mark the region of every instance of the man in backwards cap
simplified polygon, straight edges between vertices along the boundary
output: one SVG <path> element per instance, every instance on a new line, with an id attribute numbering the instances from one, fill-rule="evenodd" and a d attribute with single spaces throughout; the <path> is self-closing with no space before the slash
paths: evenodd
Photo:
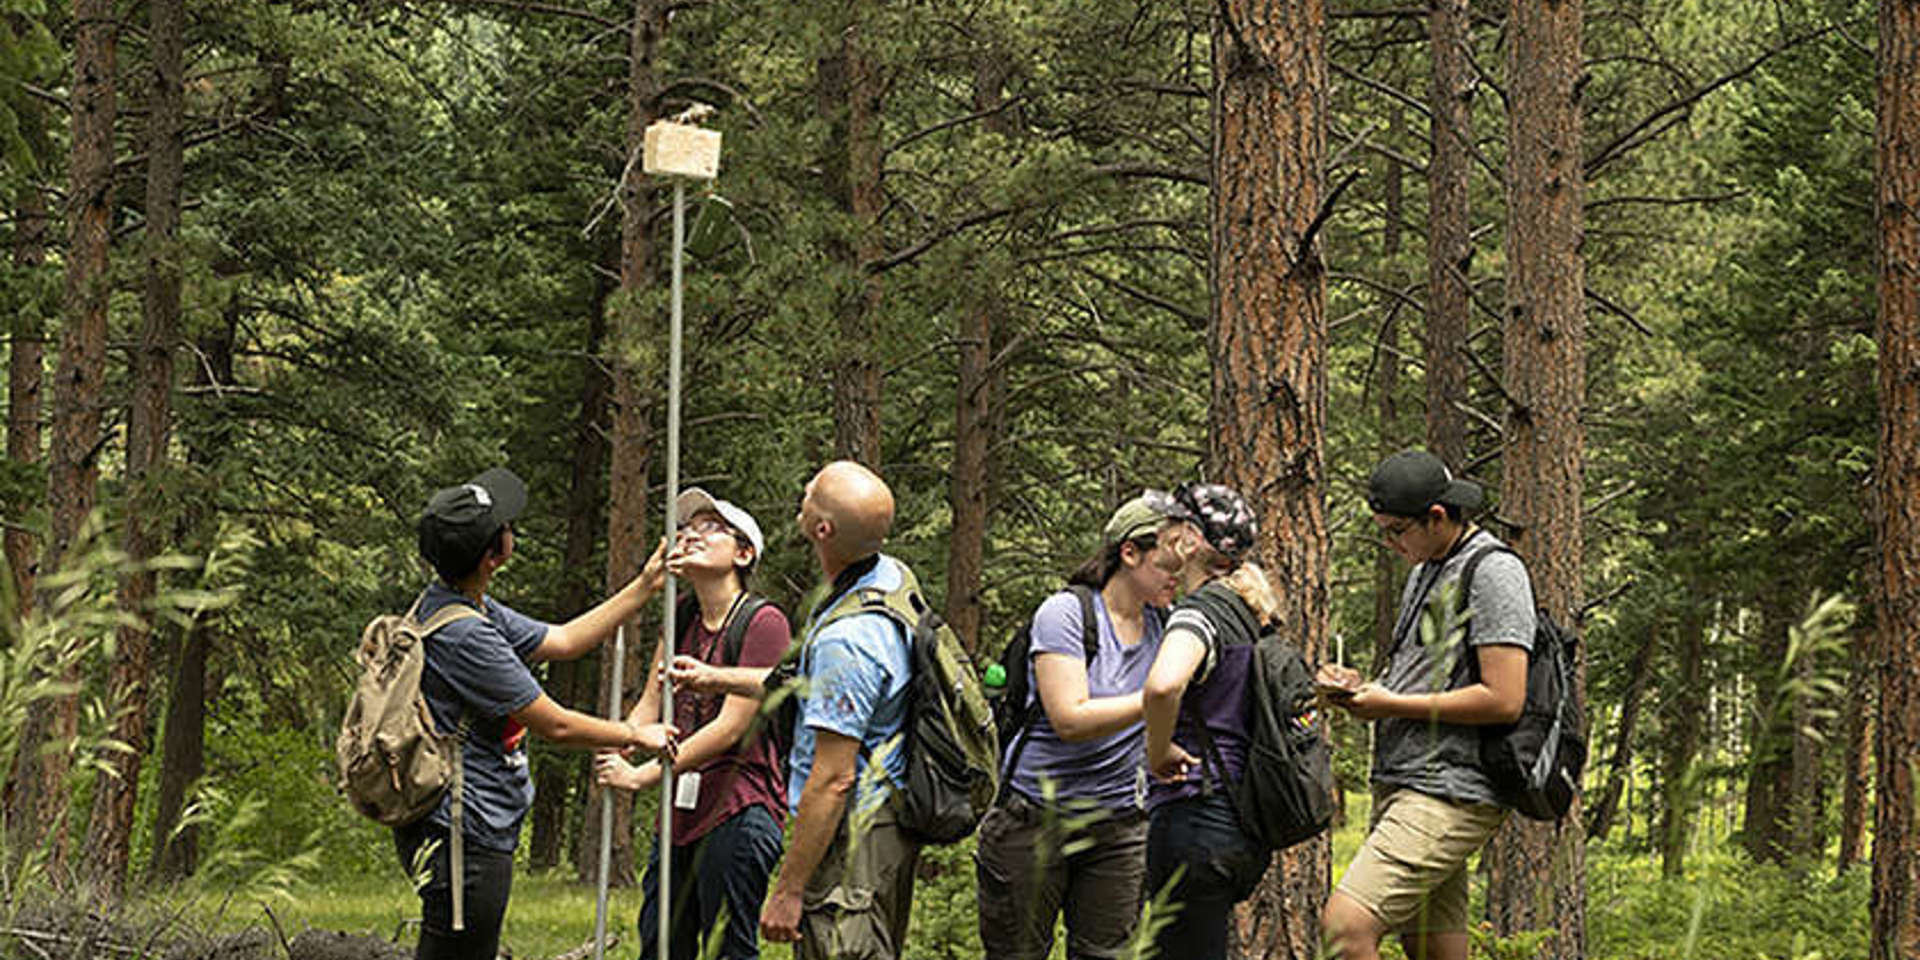
<path id="1" fill-rule="evenodd" d="M 1378 720 L 1372 772 L 1373 828 L 1326 905 L 1324 925 L 1334 950 L 1342 960 L 1372 960 L 1385 933 L 1398 932 L 1409 956 L 1441 960 L 1467 960 L 1467 861 L 1491 836 L 1507 815 L 1479 761 L 1479 727 L 1516 721 L 1524 706 L 1528 656 L 1535 630 L 1534 600 L 1525 567 L 1511 551 L 1488 552 L 1474 572 L 1465 634 L 1422 641 L 1421 620 L 1430 608 L 1438 624 L 1458 623 L 1443 611 L 1469 558 L 1504 545 L 1467 518 L 1484 497 L 1478 484 L 1455 478 L 1437 456 L 1409 449 L 1384 460 L 1369 477 L 1368 501 L 1379 534 L 1413 566 L 1401 598 L 1391 650 L 1375 682 L 1363 682 L 1356 671 L 1329 663 L 1316 678 L 1327 700 L 1363 720 Z M 1457 660 L 1474 656 L 1479 670 L 1453 685 Z"/>
<path id="2" fill-rule="evenodd" d="M 449 851 L 451 790 L 432 814 L 394 831 L 402 867 L 413 872 L 418 851 L 432 842 L 428 881 L 420 890 L 423 921 L 416 957 L 493 960 L 510 889 L 514 849 L 534 792 L 523 743 L 527 730 L 555 743 L 585 748 L 606 747 L 657 753 L 667 750 L 675 732 L 662 724 L 639 725 L 600 719 L 561 706 L 543 692 L 528 666 L 539 661 L 575 659 L 600 646 L 664 584 L 663 552 L 657 550 L 639 575 L 608 600 L 563 625 L 548 624 L 520 614 L 487 595 L 494 573 L 513 555 L 514 523 L 526 505 L 526 486 L 513 472 L 497 466 L 460 485 L 441 489 L 431 496 L 417 526 L 419 550 L 438 575 L 422 594 L 413 616 L 423 623 L 449 604 L 464 604 L 479 615 L 452 621 L 434 632 L 426 645 L 421 687 L 438 731 L 467 730 L 463 748 L 464 930 L 452 931 Z"/>

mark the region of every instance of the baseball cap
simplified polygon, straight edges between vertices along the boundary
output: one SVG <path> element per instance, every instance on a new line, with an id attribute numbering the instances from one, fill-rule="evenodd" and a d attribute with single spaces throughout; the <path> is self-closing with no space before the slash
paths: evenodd
<path id="1" fill-rule="evenodd" d="M 1405 517 L 1419 517 L 1435 504 L 1451 505 L 1466 510 L 1477 508 L 1484 500 L 1484 491 L 1478 484 L 1454 477 L 1444 463 L 1436 456 L 1423 450 L 1409 449 L 1390 456 L 1376 467 L 1368 481 L 1367 503 L 1374 513 Z"/>
<path id="2" fill-rule="evenodd" d="M 702 488 L 692 487 L 681 492 L 676 501 L 675 514 L 677 523 L 683 527 L 690 518 L 702 512 L 711 511 L 716 513 L 732 527 L 745 536 L 754 548 L 756 561 L 765 553 L 762 530 L 752 516 L 743 509 L 728 501 L 717 499 Z"/>
<path id="3" fill-rule="evenodd" d="M 1113 513 L 1103 529 L 1103 543 L 1108 546 L 1126 541 L 1155 530 L 1168 519 L 1174 519 L 1168 512 L 1154 504 L 1170 502 L 1170 496 L 1163 491 L 1145 490 L 1142 494 L 1124 503 Z M 1158 494 L 1159 500 L 1149 499 L 1153 494 Z"/>
<path id="4" fill-rule="evenodd" d="M 1168 511 L 1166 515 L 1192 523 L 1211 547 L 1223 554 L 1238 559 L 1252 547 L 1257 537 L 1258 529 L 1257 521 L 1247 501 L 1234 489 L 1219 484 L 1187 484 L 1179 487 L 1171 494 L 1150 490 L 1147 495 L 1160 508 Z"/>
<path id="5" fill-rule="evenodd" d="M 526 504 L 525 483 L 506 467 L 495 467 L 485 471 L 466 483 L 437 490 L 429 499 L 418 523 L 418 543 L 421 554 L 440 572 L 471 572 L 499 530 L 519 517 Z"/>

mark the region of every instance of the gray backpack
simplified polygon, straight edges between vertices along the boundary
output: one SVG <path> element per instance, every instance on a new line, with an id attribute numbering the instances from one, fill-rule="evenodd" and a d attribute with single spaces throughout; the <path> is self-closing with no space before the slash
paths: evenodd
<path id="1" fill-rule="evenodd" d="M 340 787 L 358 812 L 384 825 L 397 828 L 414 822 L 434 811 L 443 792 L 452 789 L 450 864 L 454 876 L 463 876 L 463 793 L 461 753 L 467 730 L 465 719 L 456 734 L 438 733 L 421 689 L 426 639 L 447 624 L 484 615 L 464 603 L 450 603 L 422 624 L 416 618 L 420 600 L 404 615 L 380 615 L 366 625 L 355 655 L 362 675 L 345 714 L 335 750 Z M 463 883 L 452 884 L 455 931 L 464 928 Z"/>

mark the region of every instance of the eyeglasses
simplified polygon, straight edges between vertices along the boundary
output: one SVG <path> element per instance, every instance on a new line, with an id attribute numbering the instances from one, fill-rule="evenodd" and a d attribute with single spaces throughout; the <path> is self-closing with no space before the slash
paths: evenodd
<path id="1" fill-rule="evenodd" d="M 1420 524 L 1424 518 L 1413 517 L 1415 518 L 1404 518 L 1385 525 L 1381 527 L 1382 532 L 1387 540 L 1398 540 L 1414 527 Z"/>
<path id="2" fill-rule="evenodd" d="M 702 536 L 710 536 L 722 533 L 731 533 L 731 527 L 722 520 L 714 517 L 704 517 L 684 524 L 679 528 L 683 532 L 690 532 Z"/>

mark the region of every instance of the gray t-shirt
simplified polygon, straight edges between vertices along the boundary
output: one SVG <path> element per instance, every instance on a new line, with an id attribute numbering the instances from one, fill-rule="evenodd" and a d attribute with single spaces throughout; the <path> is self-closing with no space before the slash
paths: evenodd
<path id="1" fill-rule="evenodd" d="M 1448 615 L 1456 601 L 1457 582 L 1467 559 L 1482 549 L 1500 545 L 1498 538 L 1478 529 L 1446 559 L 1415 565 L 1403 590 L 1394 636 L 1396 647 L 1378 681 L 1390 691 L 1408 694 L 1437 692 L 1450 688 L 1464 636 L 1471 645 L 1510 644 L 1531 650 L 1536 621 L 1534 599 L 1525 567 L 1516 556 L 1500 551 L 1481 560 L 1474 577 L 1464 630 L 1446 631 L 1441 625 L 1458 622 Z M 1479 762 L 1480 727 L 1392 717 L 1377 723 L 1372 778 L 1375 784 L 1409 788 L 1458 803 L 1497 803 L 1497 798 Z M 1433 611 L 1434 636 L 1423 638 L 1421 608 Z"/>
<path id="2" fill-rule="evenodd" d="M 439 629 L 425 642 L 426 666 L 420 685 L 438 731 L 455 732 L 464 713 L 471 725 L 463 754 L 465 836 L 468 842 L 494 851 L 513 852 L 523 820 L 532 803 L 534 791 L 523 743 L 527 731 L 509 715 L 533 703 L 543 692 L 527 664 L 545 637 L 550 625 L 518 613 L 489 596 L 484 600 L 485 619 L 465 618 Z M 428 587 L 416 615 L 424 622 L 448 603 L 472 603 L 438 582 Z M 429 818 L 440 827 L 450 827 L 450 791 Z"/>

